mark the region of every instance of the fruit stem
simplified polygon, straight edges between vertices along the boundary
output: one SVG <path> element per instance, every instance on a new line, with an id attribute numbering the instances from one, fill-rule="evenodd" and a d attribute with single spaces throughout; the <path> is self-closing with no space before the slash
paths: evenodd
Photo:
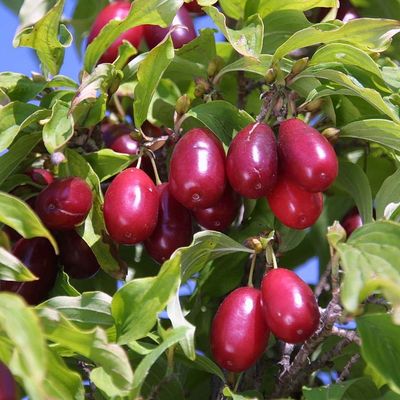
<path id="1" fill-rule="evenodd" d="M 243 376 L 244 372 L 242 372 L 238 375 L 233 391 L 235 393 L 238 391 L 241 380 Z"/>
<path id="2" fill-rule="evenodd" d="M 138 158 L 138 160 L 136 166 L 137 169 L 140 169 L 142 160 L 142 154 L 140 154 Z"/>
<path id="3" fill-rule="evenodd" d="M 114 104 L 117 110 L 121 121 L 124 121 L 126 116 L 126 114 L 118 97 L 115 93 L 112 97 Z"/>
<path id="4" fill-rule="evenodd" d="M 150 154 L 150 159 L 153 169 L 156 181 L 156 185 L 161 185 L 162 183 L 158 173 L 158 170 L 155 161 L 153 153 Z"/>
<path id="5" fill-rule="evenodd" d="M 251 263 L 248 280 L 248 286 L 250 287 L 254 287 L 253 284 L 253 278 L 256 262 L 257 254 L 254 252 L 251 256 Z"/>

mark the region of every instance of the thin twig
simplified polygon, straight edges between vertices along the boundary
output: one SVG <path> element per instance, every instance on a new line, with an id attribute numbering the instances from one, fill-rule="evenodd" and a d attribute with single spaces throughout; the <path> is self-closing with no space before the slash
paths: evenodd
<path id="1" fill-rule="evenodd" d="M 280 363 L 282 369 L 280 374 L 279 376 L 279 380 L 288 371 L 290 367 L 290 363 L 291 355 L 294 349 L 294 345 L 292 344 L 285 343 L 284 346 L 281 360 L 279 361 L 279 365 Z"/>
<path id="2" fill-rule="evenodd" d="M 354 354 L 347 363 L 343 369 L 340 375 L 336 381 L 336 383 L 340 383 L 347 379 L 349 377 L 351 370 L 351 369 L 358 361 L 361 357 L 360 354 Z"/>
<path id="3" fill-rule="evenodd" d="M 359 336 L 357 335 L 356 331 L 343 329 L 338 328 L 334 326 L 332 329 L 332 333 L 333 335 L 348 339 L 349 340 L 352 342 L 356 343 L 357 345 L 361 346 L 361 340 Z"/>
<path id="4" fill-rule="evenodd" d="M 329 277 L 331 273 L 331 263 L 329 262 L 324 272 L 321 276 L 319 281 L 316 287 L 315 288 L 314 293 L 317 299 L 318 299 L 322 292 L 325 291 L 329 290 L 330 286 L 329 282 Z"/>

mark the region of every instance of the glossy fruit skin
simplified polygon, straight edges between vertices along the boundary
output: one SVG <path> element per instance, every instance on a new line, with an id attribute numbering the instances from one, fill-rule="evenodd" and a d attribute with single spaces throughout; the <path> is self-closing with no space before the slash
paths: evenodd
<path id="1" fill-rule="evenodd" d="M 323 207 L 323 198 L 322 193 L 314 193 L 308 192 L 301 187 L 295 184 L 284 176 L 280 176 L 277 184 L 271 193 L 267 197 L 271 209 L 275 216 L 285 225 L 294 229 L 304 229 L 312 225 L 316 222 L 322 211 Z"/>
<path id="2" fill-rule="evenodd" d="M 219 366 L 233 372 L 240 372 L 245 370 L 252 366 L 262 354 L 267 346 L 269 335 L 269 330 L 263 318 L 263 312 L 261 304 L 261 291 L 250 287 L 241 287 L 230 293 L 219 307 L 211 325 L 211 350 L 214 358 Z"/>
<path id="3" fill-rule="evenodd" d="M 107 229 L 112 239 L 118 243 L 123 244 L 135 244 L 147 239 L 153 232 L 157 224 L 159 204 L 159 194 L 154 184 L 147 174 L 141 170 L 136 168 L 128 168 L 120 173 L 112 182 L 108 188 L 105 195 L 104 206 L 104 216 Z"/>
<path id="4" fill-rule="evenodd" d="M 285 173 L 297 184 L 301 186 L 306 190 L 312 192 L 321 192 L 327 189 L 333 182 L 336 178 L 338 173 L 338 162 L 335 151 L 329 141 L 315 129 L 298 119 L 294 118 L 282 122 L 279 129 L 278 146 L 280 166 Z"/>
<path id="5" fill-rule="evenodd" d="M 40 168 L 33 168 L 26 173 L 31 177 L 32 181 L 40 185 L 47 185 L 51 184 L 54 180 L 54 178 L 51 172 L 47 170 Z"/>
<path id="6" fill-rule="evenodd" d="M 170 175 L 169 180 L 171 193 L 181 204 L 190 209 L 197 208 L 207 208 L 216 204 L 221 197 L 224 191 L 226 183 L 225 164 L 225 155 L 223 147 L 218 138 L 209 130 L 205 128 L 195 128 L 186 133 L 175 146 L 170 162 Z"/>
<path id="7" fill-rule="evenodd" d="M 266 273 L 263 278 L 261 286 L 263 315 L 266 323 L 269 327 L 272 333 L 278 338 L 288 343 L 297 344 L 305 341 L 315 332 L 319 324 L 320 314 L 317 302 L 313 293 L 308 285 L 292 271 L 282 268 L 276 268 Z"/>
<path id="8" fill-rule="evenodd" d="M 58 232 L 55 235 L 60 251 L 60 261 L 64 268 L 64 270 L 71 278 L 78 279 L 86 279 L 91 277 L 97 273 L 100 268 L 100 266 L 94 254 L 91 249 L 75 230 Z"/>
<path id="9" fill-rule="evenodd" d="M 117 124 L 103 123 L 100 128 L 102 133 L 104 143 L 107 148 L 110 148 L 112 144 L 119 136 L 124 135 L 129 135 L 132 131 L 127 124 Z"/>
<path id="10" fill-rule="evenodd" d="M 40 192 L 36 199 L 35 207 L 37 213 L 47 227 L 51 229 L 60 230 L 70 230 L 84 221 L 92 206 L 93 202 L 93 194 L 88 184 L 80 178 L 76 177 L 67 177 L 69 178 L 58 179 L 49 185 Z"/>
<path id="11" fill-rule="evenodd" d="M 53 248 L 49 241 L 44 238 L 38 237 L 31 239 L 20 239 L 14 246 L 12 253 L 28 267 L 31 272 L 39 278 L 37 281 L 25 282 L 0 281 L 0 290 L 17 293 L 23 297 L 29 304 L 36 305 L 45 299 L 48 293 L 53 286 L 55 282 L 58 270 L 57 265 L 57 259 Z"/>
<path id="12" fill-rule="evenodd" d="M 7 366 L 0 361 L 0 400 L 18 400 L 17 393 L 17 386 L 13 376 Z"/>
<path id="13" fill-rule="evenodd" d="M 206 229 L 219 231 L 222 232 L 226 230 L 230 226 L 237 216 L 241 203 L 240 196 L 227 184 L 225 190 L 219 201 L 213 206 L 203 209 L 197 208 L 193 210 L 193 214 L 197 222 Z"/>
<path id="14" fill-rule="evenodd" d="M 203 12 L 201 6 L 196 2 L 198 1 L 194 0 L 189 3 L 184 3 L 184 6 L 189 12 L 198 14 L 202 14 Z"/>
<path id="15" fill-rule="evenodd" d="M 172 22 L 172 26 L 177 25 L 181 25 L 186 27 L 189 29 L 180 28 L 176 28 L 171 35 L 174 47 L 177 49 L 188 43 L 197 37 L 191 16 L 185 7 L 181 7 L 178 11 Z M 158 26 L 154 25 L 146 25 L 144 28 L 144 33 L 145 39 L 149 48 L 151 49 L 161 42 L 167 34 L 170 28 L 162 28 Z"/>
<path id="16" fill-rule="evenodd" d="M 102 10 L 98 15 L 93 25 L 88 37 L 88 45 L 97 37 L 104 26 L 111 20 L 118 20 L 120 21 L 126 18 L 129 13 L 131 5 L 130 1 L 118 1 L 111 3 Z M 100 59 L 99 63 L 110 63 L 114 62 L 118 55 L 118 49 L 124 40 L 128 41 L 136 48 L 138 48 L 143 37 L 143 26 L 138 26 L 128 30 L 120 35 L 103 54 Z"/>
<path id="17" fill-rule="evenodd" d="M 275 137 L 273 131 L 268 125 L 261 123 L 254 123 L 247 126 L 238 133 L 232 141 L 228 151 L 226 169 L 229 182 L 234 190 L 246 198 L 256 199 L 266 195 L 276 184 L 278 164 L 277 147 Z"/>
<path id="18" fill-rule="evenodd" d="M 355 230 L 363 225 L 363 222 L 361 217 L 356 207 L 354 207 L 344 216 L 341 222 L 342 227 L 345 229 L 347 236 L 350 236 L 354 230 Z"/>
<path id="19" fill-rule="evenodd" d="M 170 193 L 168 182 L 156 187 L 160 197 L 160 205 L 157 225 L 153 233 L 144 243 L 145 248 L 151 257 L 160 264 L 169 259 L 171 255 L 177 248 L 187 246 L 192 242 L 192 225 L 190 212 L 178 202 L 175 199 Z"/>
<path id="20" fill-rule="evenodd" d="M 140 149 L 140 145 L 138 141 L 132 138 L 130 134 L 124 134 L 119 136 L 113 140 L 110 146 L 110 148 L 116 152 L 121 153 L 129 154 L 133 155 L 138 154 Z"/>

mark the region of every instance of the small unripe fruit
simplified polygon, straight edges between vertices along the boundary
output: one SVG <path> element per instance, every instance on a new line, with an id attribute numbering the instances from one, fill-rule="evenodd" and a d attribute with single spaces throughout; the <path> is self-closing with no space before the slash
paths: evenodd
<path id="1" fill-rule="evenodd" d="M 262 281 L 261 289 L 262 297 L 263 314 L 266 323 L 276 337 L 288 343 L 297 344 L 305 341 L 315 332 L 319 324 L 320 314 L 317 302 L 313 293 L 308 285 L 292 271 L 282 268 L 278 268 L 268 271 Z"/>
<path id="2" fill-rule="evenodd" d="M 184 114 L 189 110 L 191 103 L 189 96 L 187 94 L 183 94 L 185 95 L 180 96 L 177 100 L 175 107 L 176 112 L 180 115 L 182 115 Z"/>
<path id="3" fill-rule="evenodd" d="M 263 313 L 261 303 L 261 294 L 259 290 L 248 287 L 243 287 L 237 289 L 228 295 L 220 306 L 213 320 L 211 330 L 211 350 L 214 358 L 219 366 L 233 372 L 240 372 L 245 370 L 252 366 L 262 354 L 267 346 L 269 335 L 269 330 L 263 318 Z"/>

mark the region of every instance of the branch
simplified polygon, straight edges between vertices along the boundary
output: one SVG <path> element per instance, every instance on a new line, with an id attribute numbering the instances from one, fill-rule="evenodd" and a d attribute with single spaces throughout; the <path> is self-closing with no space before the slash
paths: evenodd
<path id="1" fill-rule="evenodd" d="M 315 288 L 314 293 L 317 299 L 318 299 L 322 292 L 325 291 L 329 290 L 330 286 L 329 282 L 328 282 L 330 274 L 331 274 L 332 267 L 331 262 L 329 262 L 324 272 L 321 276 L 319 281 L 316 287 Z"/>
<path id="2" fill-rule="evenodd" d="M 360 346 L 361 346 L 361 340 L 360 338 L 355 331 L 351 330 L 341 329 L 334 326 L 332 329 L 332 333 L 333 335 L 348 339 L 350 341 L 355 343 Z"/>
<path id="3" fill-rule="evenodd" d="M 294 349 L 294 345 L 292 344 L 285 343 L 284 346 L 281 360 L 277 363 L 281 365 L 282 369 L 278 379 L 281 380 L 282 378 L 289 369 L 290 367 L 290 361 L 291 355 Z"/>
<path id="4" fill-rule="evenodd" d="M 336 383 L 340 383 L 342 382 L 349 377 L 351 370 L 351 369 L 358 361 L 361 357 L 360 354 L 354 354 L 350 359 L 343 369 L 340 375 L 336 381 Z"/>

